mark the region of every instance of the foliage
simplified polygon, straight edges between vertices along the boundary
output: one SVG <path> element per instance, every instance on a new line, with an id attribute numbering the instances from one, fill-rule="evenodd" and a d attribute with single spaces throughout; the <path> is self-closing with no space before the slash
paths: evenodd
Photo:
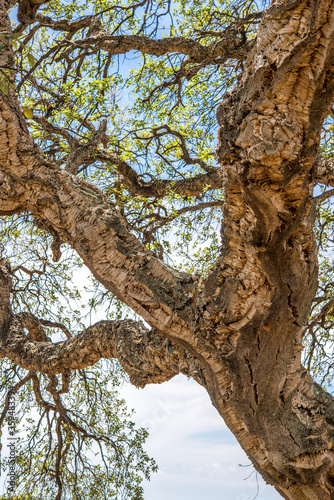
<path id="1" fill-rule="evenodd" d="M 216 167 L 214 156 L 217 129 L 215 109 L 225 92 L 234 86 L 242 64 L 237 60 L 223 66 L 218 59 L 215 64 L 195 64 L 179 54 L 156 57 L 145 54 L 117 55 L 112 58 L 106 50 L 75 49 L 75 41 L 90 35 L 91 27 L 86 26 L 71 35 L 71 43 L 69 47 L 63 32 L 52 31 L 47 27 L 31 30 L 29 35 L 21 38 L 26 50 L 35 57 L 36 63 L 32 69 L 20 46 L 17 52 L 18 60 L 17 87 L 23 106 L 34 111 L 30 126 L 39 145 L 59 166 L 65 166 L 70 156 L 72 137 L 85 143 L 102 118 L 107 119 L 107 132 L 104 139 L 104 151 L 117 152 L 122 160 L 130 162 L 143 180 L 190 178 Z M 98 162 L 92 158 L 79 167 L 78 175 L 101 188 L 126 216 L 135 233 L 154 251 L 161 256 L 173 255 L 175 260 L 186 244 L 188 252 L 193 253 L 190 243 L 194 239 L 193 228 L 199 233 L 205 230 L 205 238 L 201 244 L 213 249 L 217 240 L 218 222 L 221 215 L 222 193 L 208 188 L 193 196 L 185 196 L 175 192 L 171 186 L 165 198 L 134 196 L 122 181 L 112 161 Z M 90 11 L 98 13 L 100 28 L 114 35 L 142 34 L 150 37 L 187 36 L 206 44 L 215 42 L 218 36 L 231 22 L 252 10 L 252 4 L 236 11 L 227 1 L 185 2 L 167 3 L 163 0 L 154 3 L 148 2 L 130 10 L 131 3 L 95 2 L 91 5 L 87 3 L 72 2 L 68 5 L 57 2 L 50 2 L 44 12 L 53 19 L 80 19 Z M 182 230 L 175 231 L 175 217 L 182 214 Z M 197 251 L 192 258 L 198 270 L 198 260 L 202 259 Z M 242 28 L 249 34 L 253 31 L 250 25 Z M 197 203 L 198 211 L 193 208 Z"/>
<path id="2" fill-rule="evenodd" d="M 69 498 L 78 499 L 97 498 L 138 499 L 143 498 L 141 483 L 143 478 L 148 479 L 157 466 L 142 449 L 148 433 L 145 429 L 135 429 L 131 414 L 118 394 L 118 388 L 126 376 L 119 364 L 110 360 L 98 363 L 93 367 L 68 374 L 63 374 L 61 379 L 26 371 L 5 359 L 0 359 L 0 392 L 4 407 L 0 416 L 0 424 L 6 437 L 9 428 L 8 395 L 11 389 L 15 395 L 15 435 L 18 439 L 15 443 L 17 481 L 16 498 Z M 4 218 L 1 227 L 1 240 L 13 266 L 12 306 L 15 312 L 28 311 L 40 318 L 48 318 L 44 322 L 46 334 L 54 341 L 63 340 L 84 328 L 89 321 L 94 302 L 87 289 L 75 285 L 81 268 L 81 262 L 69 249 L 65 249 L 59 262 L 52 262 L 52 238 L 44 231 L 38 228 L 28 216 Z M 1 465 L 4 472 L 8 470 L 8 459 L 4 458 Z M 83 304 L 88 299 L 89 305 Z"/>

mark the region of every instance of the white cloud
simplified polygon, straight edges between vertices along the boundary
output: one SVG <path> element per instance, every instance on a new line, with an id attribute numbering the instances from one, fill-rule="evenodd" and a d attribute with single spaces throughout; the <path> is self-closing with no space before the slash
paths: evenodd
<path id="1" fill-rule="evenodd" d="M 160 385 L 150 385 L 142 389 L 137 389 L 130 385 L 123 386 L 122 393 L 129 407 L 137 409 L 134 418 L 137 425 L 147 427 L 150 433 L 146 446 L 148 453 L 155 458 L 159 466 L 159 472 L 151 477 L 151 481 L 145 484 L 145 500 L 237 500 L 253 500 L 257 492 L 257 481 L 259 485 L 257 500 L 278 500 L 282 497 L 271 487 L 265 484 L 261 478 L 257 476 L 247 457 L 213 406 L 206 391 L 195 382 L 180 375 L 172 380 Z"/>

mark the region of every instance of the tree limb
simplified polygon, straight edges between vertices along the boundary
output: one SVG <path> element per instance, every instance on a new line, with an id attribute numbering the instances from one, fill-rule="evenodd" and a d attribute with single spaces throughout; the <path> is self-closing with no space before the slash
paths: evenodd
<path id="1" fill-rule="evenodd" d="M 172 180 L 166 179 L 154 179 L 148 182 L 143 181 L 141 177 L 129 163 L 125 161 L 116 153 L 109 153 L 105 151 L 97 151 L 94 157 L 95 161 L 102 161 L 111 163 L 117 170 L 122 177 L 122 180 L 127 189 L 135 196 L 163 198 L 169 190 L 183 196 L 197 196 L 203 193 L 204 190 L 221 188 L 223 183 L 222 176 L 222 171 L 220 168 L 213 171 L 197 175 L 189 178 Z"/>
<path id="2" fill-rule="evenodd" d="M 122 181 L 131 194 L 135 196 L 139 196 L 161 198 L 170 190 L 182 196 L 197 196 L 203 193 L 204 190 L 221 188 L 223 183 L 222 176 L 222 169 L 208 166 L 200 159 L 196 158 L 191 158 L 186 148 L 183 136 L 179 133 L 165 126 L 159 128 L 166 129 L 166 133 L 171 133 L 180 139 L 183 156 L 184 161 L 188 164 L 198 164 L 207 172 L 189 178 L 172 180 L 166 179 L 153 179 L 148 182 L 143 181 L 141 175 L 137 173 L 135 169 L 116 152 L 110 152 L 103 149 L 97 149 L 97 147 L 105 138 L 106 124 L 103 120 L 98 129 L 93 131 L 89 139 L 84 143 L 73 137 L 71 133 L 64 128 L 55 126 L 42 117 L 34 117 L 34 121 L 40 125 L 46 131 L 63 136 L 69 144 L 70 152 L 66 160 L 66 170 L 75 175 L 83 164 L 87 165 L 97 162 L 101 162 L 108 163 L 115 167 L 122 178 Z"/>
<path id="3" fill-rule="evenodd" d="M 47 408 L 51 408 L 49 404 L 42 401 L 40 391 L 36 391 L 36 372 L 42 372 L 52 378 L 56 373 L 61 373 L 63 378 L 63 386 L 61 390 L 57 390 L 57 394 L 65 392 L 68 385 L 70 371 L 79 370 L 94 364 L 102 358 L 117 358 L 129 376 L 131 382 L 135 385 L 142 387 L 149 383 L 160 383 L 169 379 L 179 373 L 191 376 L 201 384 L 206 384 L 201 363 L 184 349 L 145 327 L 141 322 L 129 320 L 119 321 L 103 321 L 96 324 L 76 336 L 72 336 L 65 330 L 68 340 L 53 344 L 45 334 L 42 325 L 64 329 L 62 325 L 39 319 L 29 313 L 12 314 L 10 309 L 11 271 L 8 261 L 2 260 L 0 266 L 0 297 L 2 298 L 0 316 L 0 357 L 6 357 L 19 366 L 33 374 L 35 392 L 38 401 Z M 28 329 L 28 336 L 24 333 L 23 328 Z"/>
<path id="4" fill-rule="evenodd" d="M 79 48 L 84 49 L 88 48 L 94 53 L 100 50 L 105 50 L 114 55 L 119 54 L 123 54 L 132 50 L 138 51 L 144 54 L 150 54 L 158 57 L 168 53 L 176 53 L 187 55 L 194 62 L 202 62 L 207 59 L 213 59 L 219 57 L 228 58 L 245 59 L 254 42 L 253 41 L 246 41 L 239 35 L 238 30 L 230 26 L 225 30 L 219 33 L 219 40 L 212 43 L 206 46 L 193 39 L 182 37 L 168 37 L 160 39 L 154 39 L 141 35 L 111 35 L 101 28 L 94 32 L 94 36 L 88 36 L 80 40 L 71 41 L 65 40 L 61 43 L 68 48 L 57 58 L 60 59 L 71 53 L 74 50 Z M 54 21 L 45 16 L 39 15 L 38 19 L 42 25 L 53 28 L 51 29 L 74 32 L 91 25 L 91 17 L 84 19 L 70 22 L 64 21 Z"/>
<path id="5" fill-rule="evenodd" d="M 147 329 L 142 322 L 130 320 L 116 321 L 100 321 L 79 334 L 62 342 L 52 343 L 43 330 L 40 320 L 29 313 L 22 313 L 14 315 L 10 312 L 9 295 L 11 287 L 10 270 L 8 262 L 2 260 L 0 264 L 0 294 L 3 298 L 2 309 L 6 303 L 6 308 L 1 311 L 0 316 L 1 327 L 0 334 L 1 346 L 0 350 L 1 354 L 30 372 L 40 372 L 52 375 L 59 373 L 68 373 L 73 370 L 79 370 L 94 364 L 101 359 L 117 358 L 128 374 L 133 384 L 142 387 L 149 383 L 160 383 L 167 380 L 181 372 L 189 375 L 194 372 L 196 378 L 197 366 L 191 356 L 183 349 L 160 337 L 152 331 Z M 23 328 L 28 328 L 29 335 L 25 335 Z"/>
<path id="6" fill-rule="evenodd" d="M 323 157 L 319 157 L 316 162 L 314 166 L 314 179 L 315 183 L 325 184 L 326 186 L 330 186 L 334 187 L 334 157 L 329 157 L 325 158 Z"/>

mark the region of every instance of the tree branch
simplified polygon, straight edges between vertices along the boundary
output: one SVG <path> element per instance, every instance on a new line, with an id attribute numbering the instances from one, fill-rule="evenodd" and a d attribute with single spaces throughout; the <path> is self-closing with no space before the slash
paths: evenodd
<path id="1" fill-rule="evenodd" d="M 90 327 L 76 336 L 73 336 L 62 342 L 54 343 L 46 336 L 41 324 L 49 324 L 49 322 L 41 320 L 29 313 L 12 314 L 10 306 L 11 273 L 8 261 L 0 260 L 0 294 L 1 298 L 0 325 L 1 356 L 5 356 L 21 367 L 31 372 L 42 372 L 50 375 L 58 373 L 67 373 L 72 370 L 78 370 L 94 364 L 100 359 L 117 358 L 128 373 L 132 382 L 142 387 L 148 383 L 159 383 L 172 377 L 181 371 L 189 373 L 189 357 L 186 352 L 160 337 L 144 326 L 142 322 L 130 320 L 118 321 L 101 321 Z M 27 328 L 29 335 L 24 334 L 23 328 Z"/>
<path id="2" fill-rule="evenodd" d="M 149 182 L 143 181 L 140 175 L 125 161 L 121 157 L 115 153 L 109 153 L 105 151 L 97 151 L 94 156 L 94 160 L 108 162 L 115 166 L 122 178 L 123 183 L 133 196 L 138 196 L 163 198 L 170 189 L 177 194 L 184 196 L 198 196 L 206 189 L 217 189 L 221 188 L 223 183 L 222 176 L 222 170 L 217 168 L 216 170 L 194 176 L 190 178 L 173 180 L 163 179 L 154 179 Z"/>
<path id="3" fill-rule="evenodd" d="M 229 58 L 234 58 L 244 60 L 247 56 L 253 44 L 253 40 L 248 41 L 241 37 L 237 30 L 230 26 L 218 34 L 220 39 L 206 46 L 193 39 L 182 37 L 168 37 L 160 39 L 154 39 L 141 35 L 111 35 L 101 28 L 97 27 L 94 36 L 88 36 L 80 40 L 71 41 L 65 40 L 62 42 L 63 46 L 68 48 L 57 58 L 61 59 L 69 54 L 74 50 L 79 48 L 84 49 L 89 49 L 94 53 L 100 50 L 105 50 L 114 55 L 119 54 L 123 54 L 132 50 L 135 50 L 145 54 L 153 55 L 158 57 L 168 53 L 178 53 L 189 56 L 193 62 L 202 62 L 207 59 L 213 59 L 218 57 Z M 38 19 L 43 26 L 47 26 L 56 30 L 75 32 L 82 28 L 90 26 L 92 16 L 88 19 L 84 19 L 71 22 L 61 21 L 55 21 L 45 16 L 39 15 Z"/>
<path id="4" fill-rule="evenodd" d="M 6 357 L 26 370 L 45 373 L 49 375 L 82 369 L 95 363 L 101 359 L 117 358 L 129 376 L 132 384 L 142 387 L 149 383 L 161 383 L 171 378 L 181 372 L 189 375 L 190 356 L 184 351 L 145 328 L 141 322 L 131 320 L 115 321 L 102 321 L 97 323 L 81 333 L 65 341 L 56 343 L 36 341 L 32 341 L 22 332 L 22 324 L 18 316 L 14 316 L 6 333 L 2 332 L 1 337 L 2 346 L 1 351 Z"/>
<path id="5" fill-rule="evenodd" d="M 317 202 L 322 202 L 326 200 L 334 195 L 334 189 L 329 189 L 331 190 L 326 191 L 319 195 L 314 198 Z"/>
<path id="6" fill-rule="evenodd" d="M 154 179 L 149 182 L 143 181 L 141 176 L 129 163 L 122 159 L 120 155 L 115 152 L 110 152 L 96 147 L 105 140 L 106 122 L 103 120 L 97 130 L 93 129 L 90 138 L 84 143 L 73 137 L 71 133 L 64 128 L 55 126 L 42 117 L 34 117 L 34 121 L 40 125 L 44 130 L 51 133 L 60 135 L 66 139 L 70 148 L 70 152 L 66 160 L 66 170 L 75 175 L 78 171 L 80 166 L 98 162 L 110 163 L 122 177 L 122 181 L 132 195 L 138 196 L 162 198 L 170 190 L 182 196 L 196 196 L 201 194 L 204 190 L 213 189 L 218 189 L 222 187 L 222 172 L 220 168 L 212 167 L 207 166 L 200 158 L 191 158 L 187 150 L 183 136 L 179 133 L 166 126 L 159 127 L 156 131 L 164 129 L 163 135 L 170 133 L 180 139 L 183 156 L 183 160 L 188 164 L 198 164 L 207 172 L 190 178 L 173 180 L 165 179 Z"/>
<path id="7" fill-rule="evenodd" d="M 315 184 L 320 183 L 325 185 L 334 187 L 334 158 L 332 157 L 325 158 L 320 156 L 317 160 L 314 166 L 314 178 Z"/>
<path id="8" fill-rule="evenodd" d="M 184 350 L 171 342 L 160 337 L 152 331 L 147 329 L 141 322 L 132 320 L 114 321 L 100 321 L 79 334 L 64 341 L 53 344 L 43 331 L 40 320 L 29 313 L 22 313 L 14 315 L 10 312 L 9 295 L 11 285 L 10 270 L 8 262 L 2 260 L 0 266 L 0 294 L 3 298 L 2 307 L 7 303 L 0 315 L 1 327 L 0 333 L 1 349 L 1 354 L 29 372 L 40 372 L 52 375 L 59 373 L 67 374 L 72 370 L 78 370 L 94 364 L 101 359 L 117 358 L 128 374 L 132 383 L 138 386 L 142 387 L 149 383 L 160 383 L 169 379 L 180 372 L 188 375 L 192 372 L 196 373 L 199 369 L 192 357 Z M 25 335 L 23 328 L 28 328 L 29 335 Z"/>

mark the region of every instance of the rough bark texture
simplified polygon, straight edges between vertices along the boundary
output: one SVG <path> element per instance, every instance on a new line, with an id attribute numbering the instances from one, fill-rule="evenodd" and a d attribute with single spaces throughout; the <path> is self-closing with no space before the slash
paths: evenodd
<path id="1" fill-rule="evenodd" d="M 104 198 L 101 192 L 68 172 L 50 164 L 33 143 L 14 97 L 1 95 L 0 135 L 1 182 L 0 214 L 9 214 L 27 211 L 45 223 L 76 250 L 97 279 L 143 318 L 151 326 L 152 332 L 135 322 L 114 323 L 102 322 L 63 344 L 52 344 L 27 320 L 13 315 L 9 306 L 10 281 L 8 266 L 1 262 L 1 353 L 27 369 L 55 373 L 87 366 L 102 357 L 118 357 L 134 383 L 140 386 L 153 382 L 161 382 L 180 372 L 188 374 L 205 386 L 214 404 L 260 473 L 284 498 L 293 500 L 334 499 L 334 400 L 315 383 L 301 365 L 302 332 L 317 285 L 317 250 L 312 230 L 313 208 L 311 197 L 314 180 L 333 184 L 332 164 L 316 160 L 321 125 L 333 102 L 334 88 L 334 3 L 328 0 L 304 0 L 275 3 L 265 12 L 238 86 L 218 107 L 217 116 L 220 127 L 218 156 L 222 169 L 211 174 L 215 183 L 225 188 L 226 199 L 222 229 L 222 252 L 208 279 L 204 281 L 172 269 L 158 259 L 129 232 L 126 221 Z M 190 54 L 197 48 L 175 40 L 152 44 L 151 51 L 180 50 Z M 140 185 L 135 173 L 126 164 L 119 166 L 135 192 L 143 193 L 148 186 Z M 10 64 L 10 52 L 2 51 L 2 63 Z M 0 24 L 10 30 L 3 10 Z M 102 44 L 118 43 L 101 35 Z M 147 41 L 131 39 L 138 47 Z M 24 333 L 23 327 L 31 330 L 30 337 Z"/>

